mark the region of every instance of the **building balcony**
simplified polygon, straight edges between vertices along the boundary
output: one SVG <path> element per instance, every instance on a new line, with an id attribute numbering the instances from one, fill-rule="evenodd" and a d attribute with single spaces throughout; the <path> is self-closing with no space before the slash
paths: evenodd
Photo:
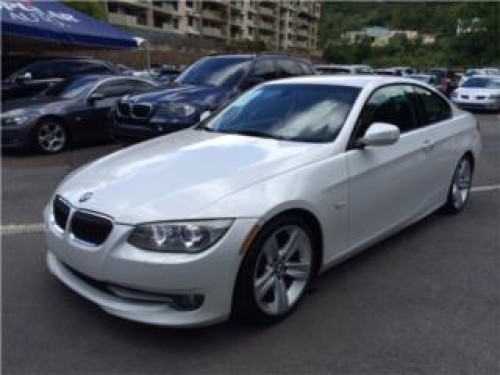
<path id="1" fill-rule="evenodd" d="M 217 38 L 226 39 L 225 32 L 219 28 L 209 27 L 203 27 L 203 31 L 202 32 L 204 36 Z"/>
<path id="2" fill-rule="evenodd" d="M 164 22 L 162 26 L 162 29 L 169 32 L 175 32 L 177 31 L 173 25 L 167 22 Z"/>
<path id="3" fill-rule="evenodd" d="M 204 19 L 207 19 L 215 21 L 219 21 L 221 22 L 226 21 L 226 17 L 220 12 L 212 10 L 211 10 L 206 9 L 202 10 L 201 14 Z"/>
<path id="4" fill-rule="evenodd" d="M 149 5 L 145 2 L 134 0 L 120 0 L 120 3 L 123 4 L 127 4 L 132 6 L 139 7 L 145 9 L 149 7 Z"/>
<path id="5" fill-rule="evenodd" d="M 236 25 L 241 27 L 241 26 L 243 23 L 243 18 L 241 17 L 231 17 L 230 22 L 232 25 Z"/>
<path id="6" fill-rule="evenodd" d="M 137 27 L 138 25 L 136 16 L 129 15 L 127 14 L 109 13 L 108 18 L 108 22 L 116 25 Z"/>
<path id="7" fill-rule="evenodd" d="M 260 14 L 268 16 L 274 17 L 276 16 L 276 12 L 275 9 L 270 8 L 261 6 L 260 9 Z"/>
<path id="8" fill-rule="evenodd" d="M 177 15 L 178 13 L 178 11 L 172 4 L 168 3 L 162 3 L 162 5 L 160 6 L 154 6 L 153 9 L 156 12 L 161 12 L 173 15 Z"/>
<path id="9" fill-rule="evenodd" d="M 297 35 L 308 38 L 309 36 L 310 38 L 310 34 L 308 30 L 302 29 L 298 29 L 297 31 Z"/>
<path id="10" fill-rule="evenodd" d="M 200 31 L 196 28 L 191 26 L 188 26 L 186 29 L 186 33 L 190 35 L 200 35 Z"/>
<path id="11" fill-rule="evenodd" d="M 261 21 L 259 24 L 259 28 L 265 30 L 271 31 L 273 32 L 275 31 L 275 27 L 274 23 L 266 22 Z"/>

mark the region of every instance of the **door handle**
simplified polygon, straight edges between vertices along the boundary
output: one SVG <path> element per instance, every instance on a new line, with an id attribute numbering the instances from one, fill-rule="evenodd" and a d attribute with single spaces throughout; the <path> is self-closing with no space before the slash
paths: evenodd
<path id="1" fill-rule="evenodd" d="M 422 150 L 426 151 L 430 151 L 434 148 L 434 144 L 429 140 L 425 140 L 422 144 Z"/>

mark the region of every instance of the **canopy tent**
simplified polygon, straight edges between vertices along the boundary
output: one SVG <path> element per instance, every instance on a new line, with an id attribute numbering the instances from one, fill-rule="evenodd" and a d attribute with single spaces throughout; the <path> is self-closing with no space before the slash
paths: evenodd
<path id="1" fill-rule="evenodd" d="M 55 0 L 50 1 L 24 0 L 19 1 L 11 0 L 0 0 L 2 41 L 4 51 L 26 51 L 26 48 L 45 48 L 50 45 L 71 46 L 83 48 L 129 49 L 138 47 L 138 41 L 128 34 L 119 30 L 104 22 L 99 21 L 62 4 Z"/>

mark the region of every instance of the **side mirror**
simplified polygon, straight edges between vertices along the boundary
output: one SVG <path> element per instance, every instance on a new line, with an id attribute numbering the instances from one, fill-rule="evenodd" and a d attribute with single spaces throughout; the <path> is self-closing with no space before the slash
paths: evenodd
<path id="1" fill-rule="evenodd" d="M 400 136 L 400 131 L 398 127 L 392 124 L 386 123 L 372 123 L 366 131 L 365 135 L 356 142 L 356 147 L 375 146 L 386 146 L 391 145 L 397 142 Z"/>
<path id="2" fill-rule="evenodd" d="M 205 111 L 203 112 L 202 112 L 200 116 L 200 120 L 199 120 L 200 122 L 203 121 L 208 118 L 211 114 L 211 112 L 209 111 Z"/>
<path id="3" fill-rule="evenodd" d="M 94 92 L 88 98 L 88 103 L 92 105 L 97 101 L 104 99 L 104 95 L 102 93 L 98 93 Z"/>
<path id="4" fill-rule="evenodd" d="M 241 89 L 244 90 L 246 90 L 252 87 L 264 82 L 265 80 L 261 77 L 254 75 L 248 75 L 244 80 L 241 85 Z"/>
<path id="5" fill-rule="evenodd" d="M 15 80 L 19 83 L 24 83 L 29 81 L 33 79 L 32 74 L 33 73 L 27 72 L 26 73 L 18 75 Z"/>

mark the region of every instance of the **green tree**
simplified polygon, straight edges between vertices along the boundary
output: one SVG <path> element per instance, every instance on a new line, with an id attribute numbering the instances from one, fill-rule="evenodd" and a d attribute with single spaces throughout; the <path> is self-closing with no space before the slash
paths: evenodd
<path id="1" fill-rule="evenodd" d="M 64 4 L 73 8 L 94 18 L 101 20 L 106 20 L 105 2 L 99 1 L 85 1 L 63 0 Z"/>

